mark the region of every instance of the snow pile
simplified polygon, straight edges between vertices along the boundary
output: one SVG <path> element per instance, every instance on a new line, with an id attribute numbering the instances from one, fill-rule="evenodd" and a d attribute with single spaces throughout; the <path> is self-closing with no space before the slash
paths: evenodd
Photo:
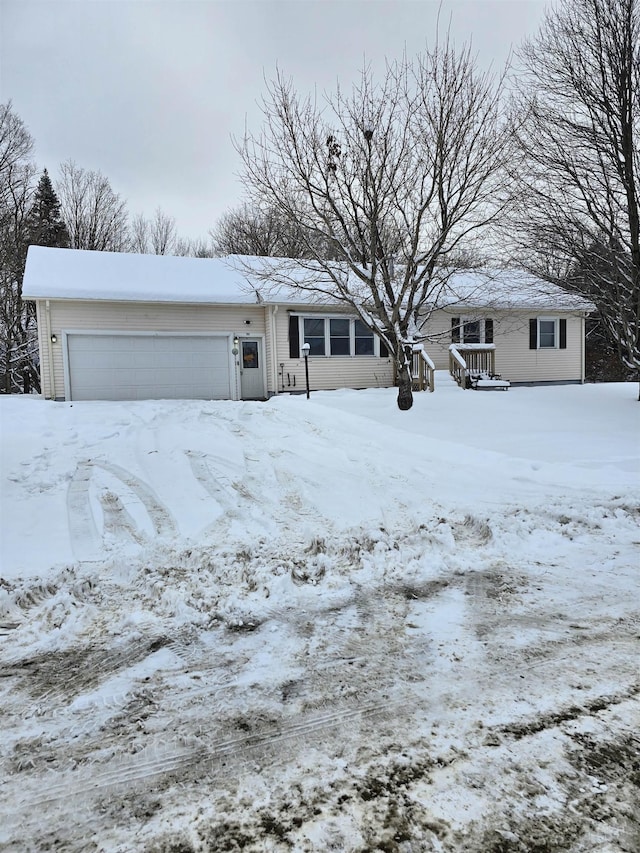
<path id="1" fill-rule="evenodd" d="M 393 389 L 276 398 L 265 404 L 224 402 L 52 403 L 35 398 L 2 398 L 2 569 L 0 583 L 0 705 L 2 709 L 0 848 L 125 851 L 362 850 L 432 851 L 633 850 L 640 830 L 633 804 L 637 791 L 640 630 L 638 559 L 640 501 L 636 387 L 628 385 L 512 389 L 502 394 L 463 392 L 440 376 L 435 394 L 419 394 L 410 413 L 396 410 Z"/>

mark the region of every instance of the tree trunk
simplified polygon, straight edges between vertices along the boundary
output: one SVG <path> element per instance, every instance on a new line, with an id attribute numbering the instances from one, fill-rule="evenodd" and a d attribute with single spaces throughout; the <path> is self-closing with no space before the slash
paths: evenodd
<path id="1" fill-rule="evenodd" d="M 407 411 L 413 406 L 412 382 L 410 364 L 405 361 L 403 364 L 398 365 L 398 393 L 397 402 L 398 408 L 402 411 Z"/>

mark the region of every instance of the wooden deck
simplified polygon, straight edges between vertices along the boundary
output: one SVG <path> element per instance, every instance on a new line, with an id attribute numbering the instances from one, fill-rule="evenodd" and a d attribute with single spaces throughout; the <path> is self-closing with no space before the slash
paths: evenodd
<path id="1" fill-rule="evenodd" d="M 459 386 L 464 389 L 485 390 L 507 390 L 511 383 L 495 373 L 495 344 L 452 344 L 449 348 L 449 371 Z"/>

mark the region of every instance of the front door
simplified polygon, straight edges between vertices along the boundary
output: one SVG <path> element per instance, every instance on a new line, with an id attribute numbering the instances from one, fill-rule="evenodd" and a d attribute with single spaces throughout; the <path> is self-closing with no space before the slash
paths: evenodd
<path id="1" fill-rule="evenodd" d="M 241 339 L 240 363 L 241 385 L 241 396 L 243 400 L 265 399 L 264 378 L 264 373 L 262 361 L 262 349 L 261 340 L 253 339 Z"/>

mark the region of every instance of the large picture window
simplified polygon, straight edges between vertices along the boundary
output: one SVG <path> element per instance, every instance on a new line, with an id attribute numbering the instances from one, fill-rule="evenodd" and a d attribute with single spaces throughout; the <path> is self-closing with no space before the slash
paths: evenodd
<path id="1" fill-rule="evenodd" d="M 310 344 L 309 356 L 323 356 L 342 357 L 386 355 L 373 333 L 360 319 L 344 317 L 292 317 L 291 321 L 300 324 L 295 328 L 299 333 L 299 345 Z M 292 348 L 298 346 L 295 331 L 289 335 Z"/>

